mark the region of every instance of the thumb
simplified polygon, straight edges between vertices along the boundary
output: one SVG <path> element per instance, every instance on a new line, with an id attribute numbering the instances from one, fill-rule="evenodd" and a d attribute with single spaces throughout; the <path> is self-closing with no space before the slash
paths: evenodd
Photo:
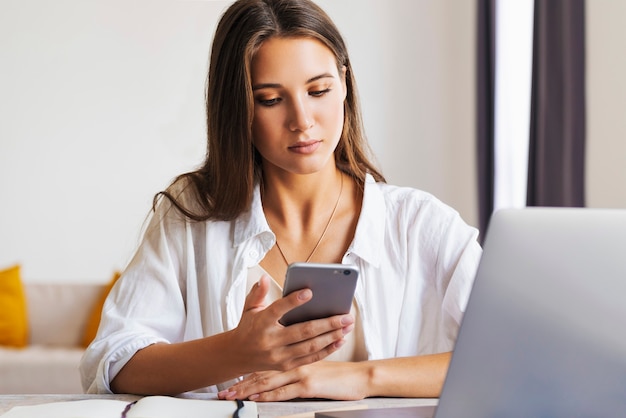
<path id="1" fill-rule="evenodd" d="M 261 309 L 266 307 L 265 298 L 269 291 L 270 284 L 270 280 L 268 276 L 264 274 L 256 284 L 252 288 L 248 294 L 244 306 L 244 312 L 253 309 Z"/>

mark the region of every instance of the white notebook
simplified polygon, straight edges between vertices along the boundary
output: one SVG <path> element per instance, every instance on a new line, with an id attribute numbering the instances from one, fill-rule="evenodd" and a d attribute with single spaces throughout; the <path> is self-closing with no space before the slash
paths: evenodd
<path id="1" fill-rule="evenodd" d="M 206 418 L 210 417 L 219 418 L 258 418 L 257 408 L 254 402 L 245 401 L 239 410 L 236 401 L 208 400 L 178 398 L 163 396 L 150 396 L 144 397 L 133 403 L 125 401 L 112 399 L 95 399 L 54 402 L 36 405 L 22 406 L 17 406 L 0 416 L 2 418 L 132 418 Z"/>

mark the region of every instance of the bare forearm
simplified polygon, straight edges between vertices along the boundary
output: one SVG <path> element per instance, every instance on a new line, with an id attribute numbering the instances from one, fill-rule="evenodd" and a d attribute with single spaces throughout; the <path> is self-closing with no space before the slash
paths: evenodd
<path id="1" fill-rule="evenodd" d="M 235 358 L 230 341 L 232 336 L 227 332 L 212 337 L 186 342 L 174 344 L 155 344 L 138 351 L 111 382 L 111 390 L 116 393 L 130 393 L 146 395 L 164 394 L 172 395 L 212 385 L 238 377 L 243 373 L 240 369 L 244 362 Z"/>
<path id="2" fill-rule="evenodd" d="M 442 353 L 421 356 L 357 362 L 341 362 L 325 361 L 314 363 L 283 372 L 274 371 L 253 373 L 237 384 L 217 394 L 220 399 L 251 399 L 257 401 L 280 401 L 297 398 L 322 398 L 342 400 L 356 400 L 368 397 L 439 397 L 441 392 L 452 353 Z"/>
<path id="3" fill-rule="evenodd" d="M 117 393 L 152 394 L 176 394 L 224 382 L 249 373 L 261 370 L 287 370 L 319 361 L 340 348 L 344 335 L 352 330 L 355 318 L 350 315 L 339 315 L 284 327 L 278 321 L 288 311 L 310 300 L 312 293 L 307 289 L 296 292 L 278 300 L 267 307 L 262 304 L 269 288 L 269 277 L 264 276 L 248 295 L 240 323 L 235 329 L 205 338 L 174 344 L 155 344 L 138 351 L 111 382 L 111 389 Z"/>
<path id="4" fill-rule="evenodd" d="M 341 346 L 336 344 L 345 334 L 341 315 L 330 319 L 317 320 L 301 327 L 296 325 L 282 329 L 279 333 L 267 338 L 255 337 L 253 332 L 233 330 L 197 340 L 173 344 L 155 344 L 138 351 L 111 382 L 111 390 L 116 393 L 129 393 L 145 395 L 165 394 L 172 395 L 224 382 L 260 370 L 284 370 L 318 361 L 335 351 Z M 286 335 L 287 341 L 295 339 L 296 343 L 281 343 L 281 335 Z M 267 347 L 272 343 L 277 347 Z"/>
<path id="5" fill-rule="evenodd" d="M 367 369 L 367 396 L 412 397 L 439 397 L 441 392 L 451 357 L 451 353 L 442 353 L 438 354 L 370 361 L 363 364 Z"/>

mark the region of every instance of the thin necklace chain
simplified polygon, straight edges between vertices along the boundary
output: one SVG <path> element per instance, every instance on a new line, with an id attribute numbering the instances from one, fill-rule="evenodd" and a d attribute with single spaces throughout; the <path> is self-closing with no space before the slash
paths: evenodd
<path id="1" fill-rule="evenodd" d="M 343 189 L 343 175 L 341 175 L 341 182 L 340 191 L 336 201 L 335 205 L 328 221 L 322 233 L 313 249 L 305 261 L 305 262 L 309 262 L 312 257 L 318 248 L 323 239 L 326 234 L 333 219 L 337 210 L 342 195 Z M 291 265 L 290 264 L 285 255 L 278 242 L 277 238 L 275 244 L 279 252 L 287 266 Z"/>

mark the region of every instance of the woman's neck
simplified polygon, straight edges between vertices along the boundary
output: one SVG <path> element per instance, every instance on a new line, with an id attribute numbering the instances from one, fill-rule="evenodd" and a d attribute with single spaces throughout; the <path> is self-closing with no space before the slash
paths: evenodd
<path id="1" fill-rule="evenodd" d="M 264 212 L 269 225 L 276 236 L 277 245 L 272 248 L 261 262 L 261 266 L 267 271 L 281 284 L 288 264 L 299 261 L 322 262 L 326 263 L 342 261 L 343 256 L 354 236 L 362 201 L 362 191 L 351 177 L 335 169 L 331 176 L 309 176 L 305 179 L 290 178 L 265 184 L 262 193 Z"/>
<path id="2" fill-rule="evenodd" d="M 333 166 L 333 170 L 305 175 L 290 174 L 286 176 L 270 175 L 264 176 L 262 188 L 262 201 L 265 213 L 269 218 L 286 226 L 291 226 L 288 224 L 298 223 L 302 226 L 316 222 L 315 218 L 319 216 L 323 217 L 332 207 L 342 190 L 342 185 L 344 181 L 344 174 Z"/>

